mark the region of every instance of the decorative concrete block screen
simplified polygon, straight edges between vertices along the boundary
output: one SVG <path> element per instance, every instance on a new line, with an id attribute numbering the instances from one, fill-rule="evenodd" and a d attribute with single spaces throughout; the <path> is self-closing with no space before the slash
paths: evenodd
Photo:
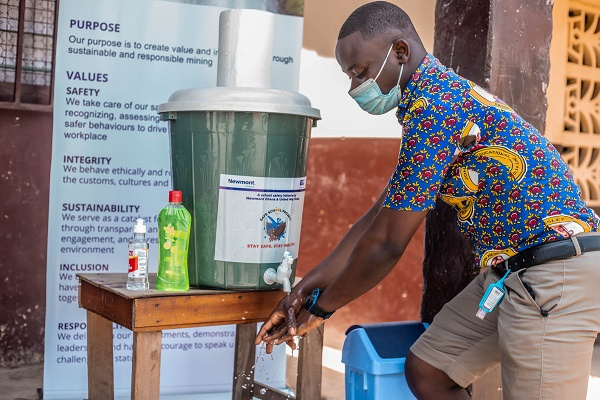
<path id="1" fill-rule="evenodd" d="M 590 207 L 600 207 L 600 2 L 593 0 L 571 0 L 562 2 L 555 2 L 553 46 L 552 65 L 548 98 L 549 105 L 547 124 L 547 136 L 561 151 L 562 155 L 573 171 L 576 182 L 581 188 L 584 198 Z"/>

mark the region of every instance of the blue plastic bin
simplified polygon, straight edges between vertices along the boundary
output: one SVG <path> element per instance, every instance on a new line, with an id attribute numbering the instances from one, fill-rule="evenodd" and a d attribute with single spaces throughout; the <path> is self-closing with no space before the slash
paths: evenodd
<path id="1" fill-rule="evenodd" d="M 353 325 L 347 331 L 342 353 L 342 361 L 345 365 L 345 387 L 347 400 L 411 400 L 415 399 L 407 385 L 404 370 L 405 360 L 411 346 L 426 329 L 428 324 L 420 322 L 395 322 L 367 325 Z"/>

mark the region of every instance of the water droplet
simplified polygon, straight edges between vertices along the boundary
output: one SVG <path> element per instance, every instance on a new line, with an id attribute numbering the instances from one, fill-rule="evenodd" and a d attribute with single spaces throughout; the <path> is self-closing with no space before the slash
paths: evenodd
<path id="1" fill-rule="evenodd" d="M 264 388 L 263 387 L 260 391 L 261 396 L 262 395 L 265 395 L 267 392 L 268 391 Z"/>

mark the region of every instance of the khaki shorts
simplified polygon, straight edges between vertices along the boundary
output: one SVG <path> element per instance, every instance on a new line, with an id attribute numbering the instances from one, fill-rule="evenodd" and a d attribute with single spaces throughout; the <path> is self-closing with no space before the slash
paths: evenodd
<path id="1" fill-rule="evenodd" d="M 444 372 L 460 386 L 465 387 L 501 362 L 503 393 L 504 399 L 525 400 L 532 399 L 585 400 L 594 342 L 600 329 L 600 251 L 595 251 L 567 259 L 553 261 L 511 274 L 505 281 L 506 293 L 501 303 L 482 320 L 476 317 L 480 300 L 488 286 L 500 278 L 493 269 L 486 269 L 440 311 L 429 328 L 411 348 L 414 355 Z M 535 300 L 526 288 L 527 283 L 533 289 Z"/>

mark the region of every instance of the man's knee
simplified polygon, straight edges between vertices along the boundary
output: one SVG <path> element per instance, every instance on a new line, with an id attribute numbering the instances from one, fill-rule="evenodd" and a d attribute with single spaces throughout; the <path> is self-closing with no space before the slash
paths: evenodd
<path id="1" fill-rule="evenodd" d="M 457 387 L 456 383 L 448 377 L 446 373 L 432 366 L 426 362 L 420 359 L 411 352 L 408 353 L 405 365 L 405 373 L 408 386 L 416 397 L 425 399 L 432 398 L 431 395 L 438 394 Z"/>

